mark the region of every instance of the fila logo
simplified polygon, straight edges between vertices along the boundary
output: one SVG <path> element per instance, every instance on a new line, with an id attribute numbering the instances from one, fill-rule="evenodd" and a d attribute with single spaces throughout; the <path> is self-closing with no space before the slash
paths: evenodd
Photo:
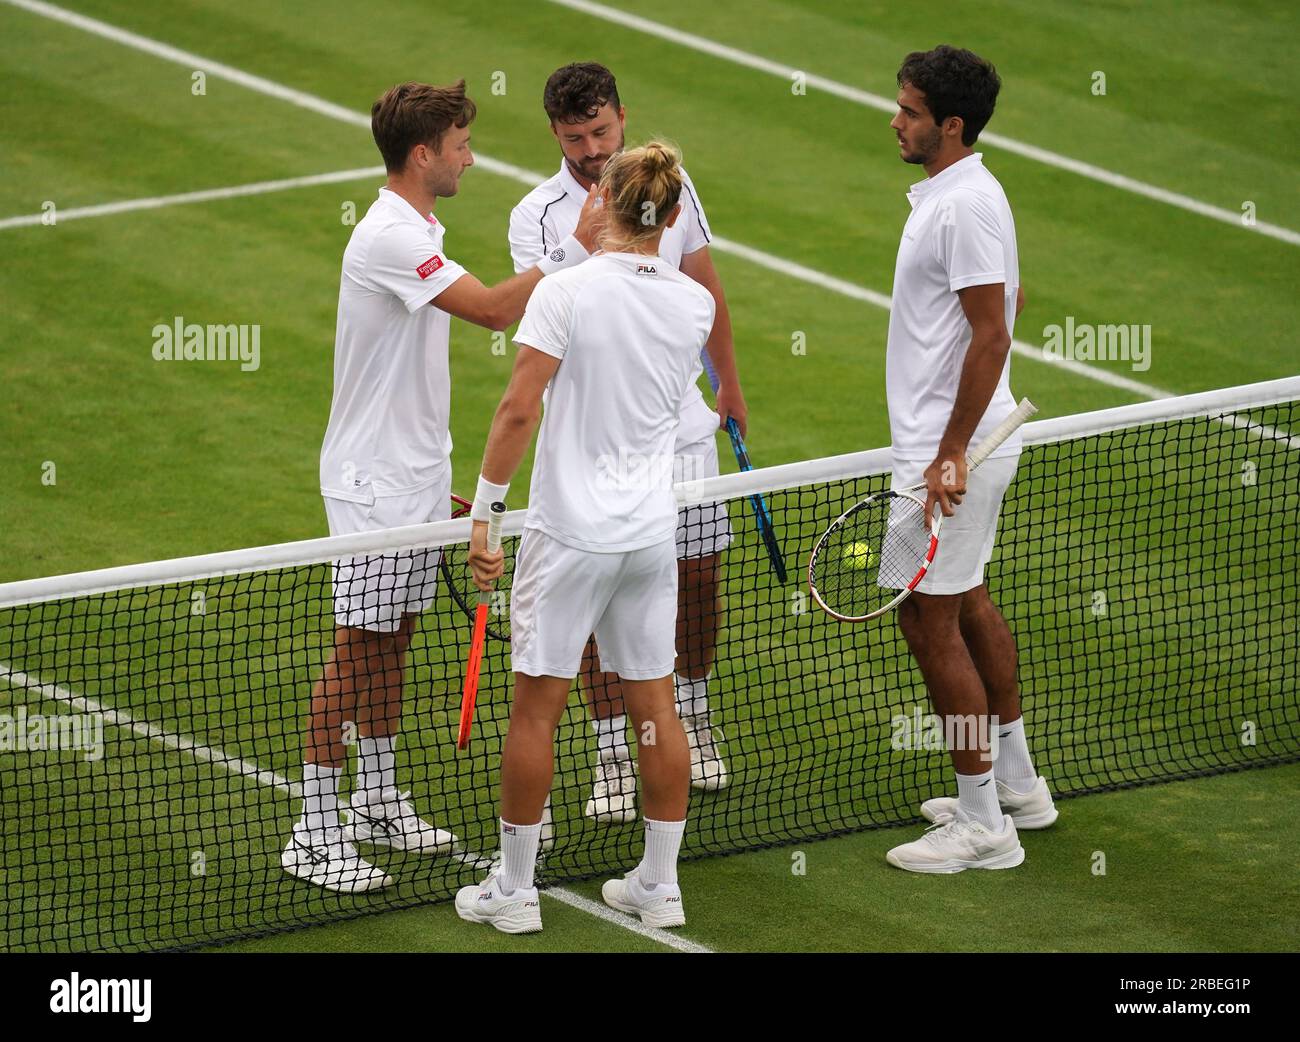
<path id="1" fill-rule="evenodd" d="M 657 276 L 657 267 L 652 264 L 638 264 L 636 270 L 636 275 L 642 275 Z"/>
<path id="2" fill-rule="evenodd" d="M 551 253 L 550 258 L 553 262 L 559 263 L 565 260 L 566 254 L 565 250 L 562 248 L 557 248 Z"/>
<path id="3" fill-rule="evenodd" d="M 514 835 L 516 834 L 516 828 L 514 825 L 502 823 L 502 829 L 505 834 Z"/>
<path id="4" fill-rule="evenodd" d="M 442 267 L 444 263 L 440 256 L 436 254 L 416 269 L 419 276 L 422 280 L 427 278 Z"/>

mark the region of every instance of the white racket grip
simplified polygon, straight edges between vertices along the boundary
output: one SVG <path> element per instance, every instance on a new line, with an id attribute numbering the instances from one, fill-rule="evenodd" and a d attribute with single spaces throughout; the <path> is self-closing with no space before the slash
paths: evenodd
<path id="1" fill-rule="evenodd" d="M 1028 398 L 1023 398 L 1015 410 L 968 455 L 967 460 L 968 473 L 976 469 L 1025 422 L 1039 410 Z"/>
<path id="2" fill-rule="evenodd" d="M 492 503 L 490 507 L 490 515 L 488 521 L 487 546 L 488 552 L 495 552 L 500 549 L 501 541 L 501 534 L 503 519 L 507 509 L 505 503 L 497 501 Z"/>

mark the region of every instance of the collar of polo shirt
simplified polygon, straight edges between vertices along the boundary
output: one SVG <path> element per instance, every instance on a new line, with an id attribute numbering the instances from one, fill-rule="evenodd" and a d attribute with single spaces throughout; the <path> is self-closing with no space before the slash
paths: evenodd
<path id="1" fill-rule="evenodd" d="M 386 187 L 380 187 L 378 191 L 378 198 L 408 219 L 418 221 L 421 226 L 436 225 L 438 220 L 431 214 L 422 214 L 417 210 L 402 196 Z"/>
<path id="2" fill-rule="evenodd" d="M 573 198 L 581 204 L 585 202 L 589 191 L 583 188 L 573 175 L 566 160 L 562 159 L 559 177 L 560 183 L 567 195 Z"/>
<path id="3" fill-rule="evenodd" d="M 964 157 L 933 176 L 913 184 L 909 190 L 909 197 L 918 198 L 936 190 L 944 185 L 960 176 L 961 172 L 968 167 L 982 164 L 982 153 L 973 153 L 969 156 Z"/>

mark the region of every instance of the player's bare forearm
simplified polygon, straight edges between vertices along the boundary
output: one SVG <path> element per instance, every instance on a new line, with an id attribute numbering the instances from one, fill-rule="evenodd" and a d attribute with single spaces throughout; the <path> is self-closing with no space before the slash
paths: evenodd
<path id="1" fill-rule="evenodd" d="M 964 453 L 996 390 L 1012 341 L 1006 328 L 1004 307 L 1003 284 L 970 287 L 959 291 L 959 297 L 972 329 L 972 337 L 961 372 L 955 404 L 940 444 L 940 456 Z"/>
<path id="2" fill-rule="evenodd" d="M 504 330 L 521 318 L 531 293 L 542 277 L 542 272 L 535 267 L 490 287 L 483 285 L 475 276 L 466 274 L 432 300 L 431 304 L 465 321 L 497 331 Z"/>
<path id="3" fill-rule="evenodd" d="M 715 318 L 706 347 L 711 363 L 720 383 L 716 396 L 718 411 L 723 420 L 728 416 L 735 417 L 743 435 L 747 435 L 747 406 L 741 388 L 735 353 L 732 326 L 724 289 L 712 261 L 707 246 L 682 258 L 681 271 L 708 290 L 715 302 Z"/>
<path id="4" fill-rule="evenodd" d="M 531 406 L 511 397 L 509 390 L 498 406 L 487 441 L 482 466 L 482 475 L 493 484 L 509 484 L 522 461 L 538 425 L 541 411 L 540 401 Z"/>

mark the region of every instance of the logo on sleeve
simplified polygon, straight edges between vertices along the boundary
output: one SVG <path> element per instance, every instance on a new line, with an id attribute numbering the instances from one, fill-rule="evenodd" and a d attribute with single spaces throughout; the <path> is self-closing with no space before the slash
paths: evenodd
<path id="1" fill-rule="evenodd" d="M 419 276 L 422 280 L 427 278 L 442 267 L 444 262 L 440 255 L 435 255 L 421 265 L 416 269 Z"/>
<path id="2" fill-rule="evenodd" d="M 657 276 L 657 266 L 652 264 L 638 263 L 635 274 L 639 276 Z"/>
<path id="3" fill-rule="evenodd" d="M 550 254 L 550 258 L 553 262 L 558 263 L 563 262 L 566 256 L 566 251 L 562 248 L 557 248 Z"/>

